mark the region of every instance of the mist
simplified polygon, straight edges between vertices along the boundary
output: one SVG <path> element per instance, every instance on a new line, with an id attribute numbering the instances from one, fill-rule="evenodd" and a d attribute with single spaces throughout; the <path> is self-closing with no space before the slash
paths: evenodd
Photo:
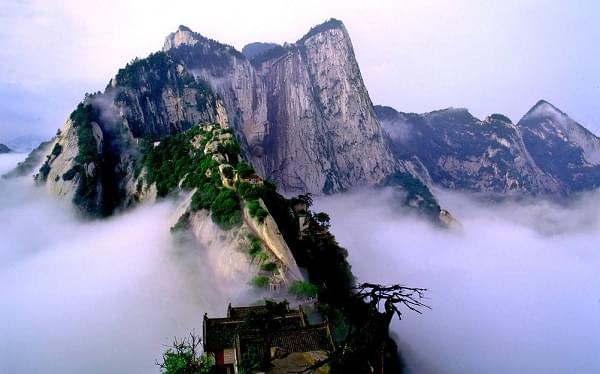
<path id="1" fill-rule="evenodd" d="M 436 190 L 443 207 L 449 209 L 462 224 L 463 230 L 455 231 L 439 229 L 405 211 L 395 202 L 392 191 L 378 192 L 360 192 L 315 199 L 315 210 L 327 211 L 331 216 L 333 232 L 342 246 L 348 249 L 350 262 L 359 281 L 386 283 L 400 283 L 410 286 L 428 288 L 426 303 L 433 308 L 419 315 L 408 310 L 393 325 L 393 333 L 411 373 L 600 373 L 600 249 L 600 193 L 590 193 L 567 205 L 535 200 L 502 203 L 491 206 L 465 195 Z"/>
<path id="2" fill-rule="evenodd" d="M 245 282 L 214 274 L 214 249 L 181 243 L 168 230 L 176 219 L 177 201 L 167 201 L 149 206 L 142 206 L 105 221 L 83 221 L 75 212 L 69 203 L 49 197 L 43 188 L 36 188 L 30 176 L 17 179 L 0 180 L 0 351 L 1 372 L 10 373 L 159 373 L 155 363 L 175 336 L 182 337 L 193 331 L 201 335 L 203 313 L 218 317 L 224 314 L 228 303 L 248 303 L 251 295 Z M 26 155 L 0 155 L 0 174 L 6 172 Z"/>

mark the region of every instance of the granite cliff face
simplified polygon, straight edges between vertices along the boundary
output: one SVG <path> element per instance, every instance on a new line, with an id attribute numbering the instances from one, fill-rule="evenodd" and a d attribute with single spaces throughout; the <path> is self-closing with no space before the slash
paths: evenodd
<path id="1" fill-rule="evenodd" d="M 465 109 L 452 108 L 421 114 L 396 112 L 393 108 L 377 106 L 376 110 L 382 126 L 394 145 L 394 150 L 398 156 L 405 154 L 416 155 L 425 165 L 434 184 L 447 188 L 477 192 L 489 192 L 502 194 L 564 195 L 596 187 L 600 181 L 597 165 L 599 158 L 600 143 L 597 137 L 550 104 L 541 100 L 515 125 L 504 115 L 494 114 L 482 121 L 474 117 Z"/>
<path id="2" fill-rule="evenodd" d="M 184 66 L 198 78 L 208 82 L 225 104 L 231 125 L 236 129 L 253 164 L 262 176 L 277 182 L 283 190 L 291 192 L 335 192 L 359 185 L 374 185 L 400 166 L 391 155 L 386 145 L 358 67 L 348 33 L 342 23 L 335 19 L 316 27 L 295 43 L 282 46 L 271 45 L 251 60 L 231 47 L 209 40 L 182 27 L 167 38 L 163 50 Z"/>
<path id="3" fill-rule="evenodd" d="M 312 29 L 294 44 L 255 44 L 250 59 L 232 47 L 204 37 L 183 26 L 167 37 L 161 52 L 154 53 L 143 59 L 135 59 L 117 73 L 107 86 L 105 91 L 87 95 L 81 105 L 71 116 L 79 117 L 71 136 L 58 139 L 56 144 L 64 148 L 69 158 L 50 156 L 37 179 L 59 195 L 71 197 L 88 214 L 104 216 L 136 202 L 142 148 L 167 136 L 184 132 L 195 124 L 210 122 L 232 129 L 245 157 L 260 176 L 277 184 L 279 190 L 285 193 L 331 193 L 357 186 L 380 186 L 390 175 L 401 174 L 400 180 L 416 186 L 420 192 L 408 194 L 418 201 L 425 194 L 428 205 L 440 209 L 426 186 L 431 182 L 425 167 L 415 156 L 396 158 L 390 150 L 364 84 L 347 31 L 341 21 L 331 20 Z M 94 146 L 92 139 L 100 139 L 97 153 L 89 152 Z M 399 184 L 400 189 L 409 189 L 408 185 Z"/>

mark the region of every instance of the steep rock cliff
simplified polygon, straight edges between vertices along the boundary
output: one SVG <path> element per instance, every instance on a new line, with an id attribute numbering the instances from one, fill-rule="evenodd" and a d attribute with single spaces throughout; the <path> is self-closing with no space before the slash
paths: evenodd
<path id="1" fill-rule="evenodd" d="M 184 131 L 197 123 L 214 122 L 223 127 L 231 127 L 246 157 L 260 176 L 276 183 L 280 191 L 291 193 L 329 193 L 364 185 L 378 185 L 390 175 L 399 172 L 412 175 L 426 184 L 430 182 L 427 171 L 416 157 L 396 158 L 391 153 L 363 82 L 348 33 L 340 21 L 331 20 L 312 29 L 296 43 L 272 47 L 250 60 L 232 47 L 204 37 L 183 26 L 167 37 L 162 52 L 153 53 L 146 58 L 133 60 L 111 80 L 105 91 L 86 96 L 83 104 L 92 108 L 94 125 L 103 142 L 96 164 L 101 166 L 92 178 L 98 185 L 82 194 L 60 194 L 77 198 L 76 204 L 97 215 L 106 215 L 136 202 L 142 149 L 144 145 Z M 64 184 L 54 176 L 65 173 L 63 169 L 53 171 L 53 178 L 39 180 L 51 184 Z M 77 179 L 72 179 L 71 188 L 78 188 Z M 49 161 L 44 168 L 58 167 Z M 73 171 L 66 176 L 78 175 Z"/>
<path id="2" fill-rule="evenodd" d="M 272 47 L 250 60 L 230 47 L 205 38 L 181 27 L 167 38 L 163 49 L 195 75 L 208 82 L 225 103 L 231 124 L 238 132 L 241 142 L 247 151 L 252 162 L 262 176 L 275 181 L 284 191 L 317 193 L 340 191 L 356 185 L 374 185 L 399 167 L 386 146 L 369 97 L 363 82 L 348 33 L 340 21 L 332 20 L 316 27 L 295 43 Z"/>

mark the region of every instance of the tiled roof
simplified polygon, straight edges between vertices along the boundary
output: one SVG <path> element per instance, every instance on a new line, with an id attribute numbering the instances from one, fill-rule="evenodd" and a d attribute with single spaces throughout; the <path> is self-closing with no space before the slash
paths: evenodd
<path id="1" fill-rule="evenodd" d="M 228 317 L 235 320 L 241 320 L 247 318 L 250 314 L 257 313 L 255 314 L 267 312 L 266 305 L 260 305 L 258 306 L 236 307 L 229 306 L 228 311 Z"/>
<path id="2" fill-rule="evenodd" d="M 333 344 L 327 327 L 326 326 L 309 328 L 299 330 L 282 332 L 276 335 L 271 346 L 279 348 L 289 353 L 298 352 L 324 351 L 331 352 L 334 350 Z"/>
<path id="3" fill-rule="evenodd" d="M 240 350 L 240 354 L 244 356 L 251 352 L 258 355 L 263 349 L 263 331 L 247 321 L 255 315 L 260 315 L 267 311 L 266 306 L 236 307 L 229 306 L 226 318 L 209 318 L 205 315 L 203 328 L 204 336 L 204 349 L 208 352 L 217 352 L 229 348 L 236 348 Z M 306 327 L 302 310 L 288 310 L 284 317 L 277 317 L 270 320 L 270 327 L 275 333 L 273 339 L 272 346 L 289 353 L 296 352 L 325 351 L 331 353 L 334 349 L 327 323 L 323 323 L 317 326 Z"/>

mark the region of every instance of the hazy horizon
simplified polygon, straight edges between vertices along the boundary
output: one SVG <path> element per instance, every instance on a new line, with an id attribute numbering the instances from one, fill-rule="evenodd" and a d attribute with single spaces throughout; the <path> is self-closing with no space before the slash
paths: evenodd
<path id="1" fill-rule="evenodd" d="M 51 135 L 59 128 L 85 92 L 101 91 L 117 70 L 135 57 L 143 57 L 160 49 L 167 34 L 183 24 L 206 36 L 241 49 L 245 44 L 256 41 L 294 42 L 314 26 L 332 17 L 342 20 L 350 33 L 365 82 L 374 104 L 388 105 L 402 111 L 425 112 L 448 107 L 464 107 L 480 118 L 496 112 L 506 114 L 515 122 L 540 99 L 548 100 L 595 133 L 600 133 L 600 113 L 594 109 L 600 100 L 600 66 L 595 63 L 600 55 L 595 45 L 600 36 L 594 17 L 600 10 L 600 3 L 555 1 L 551 5 L 539 0 L 495 2 L 464 0 L 449 3 L 437 0 L 423 2 L 383 1 L 371 4 L 356 1 L 306 2 L 289 4 L 274 1 L 244 2 L 227 1 L 208 4 L 179 0 L 167 6 L 157 1 L 82 3 L 72 0 L 59 0 L 49 3 L 39 0 L 9 0 L 0 12 L 0 66 L 5 73 L 0 79 L 0 142 L 20 135 L 31 134 Z"/>

